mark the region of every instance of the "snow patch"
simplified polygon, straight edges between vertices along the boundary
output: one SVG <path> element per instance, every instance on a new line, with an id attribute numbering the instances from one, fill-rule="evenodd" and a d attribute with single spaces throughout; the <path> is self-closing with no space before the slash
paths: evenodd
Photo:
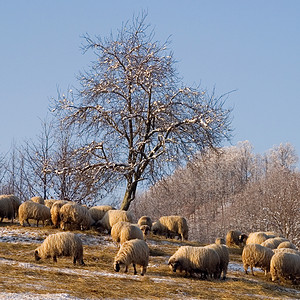
<path id="1" fill-rule="evenodd" d="M 83 299 L 81 298 L 77 298 L 65 293 L 59 294 L 42 294 L 22 293 L 6 293 L 0 292 L 0 299 L 5 300 L 25 299 L 32 300 L 48 300 L 46 299 L 53 300 L 74 300 Z"/>

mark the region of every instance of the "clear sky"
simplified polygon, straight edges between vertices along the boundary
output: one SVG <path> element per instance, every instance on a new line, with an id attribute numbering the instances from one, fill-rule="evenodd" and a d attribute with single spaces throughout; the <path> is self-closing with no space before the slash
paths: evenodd
<path id="1" fill-rule="evenodd" d="M 281 1 L 271 0 L 194 0 L 116 0 L 112 1 L 76 0 L 21 0 L 0 0 L 0 100 L 1 106 L 0 129 L 0 154 L 7 152 L 13 141 L 19 145 L 26 139 L 34 139 L 41 129 L 40 120 L 45 118 L 48 111 L 51 97 L 57 97 L 57 90 L 65 91 L 77 83 L 76 76 L 79 71 L 87 68 L 92 56 L 82 54 L 80 46 L 83 41 L 82 35 L 86 33 L 105 37 L 121 26 L 122 22 L 131 19 L 134 14 L 138 14 L 143 10 L 147 10 L 149 23 L 155 27 L 156 39 L 163 42 L 171 35 L 171 47 L 178 62 L 177 67 L 186 84 L 199 84 L 211 91 L 215 86 L 217 95 L 236 90 L 229 98 L 227 104 L 233 107 L 233 123 L 234 131 L 233 144 L 243 140 L 249 140 L 253 146 L 256 153 L 263 153 L 275 145 L 290 142 L 300 154 L 300 1 L 296 0 Z"/>

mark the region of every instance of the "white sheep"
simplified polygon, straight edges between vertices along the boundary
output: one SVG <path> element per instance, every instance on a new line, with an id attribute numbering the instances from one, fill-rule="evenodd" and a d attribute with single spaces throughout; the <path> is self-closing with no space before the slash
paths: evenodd
<path id="1" fill-rule="evenodd" d="M 290 253 L 298 255 L 300 255 L 300 252 L 298 250 L 290 248 L 279 248 L 271 250 L 275 253 L 274 254 L 283 252 Z"/>
<path id="2" fill-rule="evenodd" d="M 83 230 L 88 230 L 93 225 L 94 221 L 91 216 L 88 209 L 87 208 L 75 203 L 68 203 L 63 205 L 60 209 L 59 215 L 60 219 L 60 225 L 61 229 L 66 230 L 66 228 L 73 229 L 73 228 L 77 228 Z"/>
<path id="3" fill-rule="evenodd" d="M 229 252 L 227 246 L 223 244 L 218 244 L 214 243 L 216 244 L 211 244 L 204 247 L 209 248 L 210 248 L 216 251 L 219 256 L 220 260 L 220 277 L 222 272 L 223 274 L 222 279 L 225 280 L 226 278 L 228 268 L 229 260 Z"/>
<path id="4" fill-rule="evenodd" d="M 288 242 L 288 240 L 284 238 L 280 237 L 276 237 L 272 238 L 269 238 L 260 244 L 263 246 L 271 249 L 276 249 L 280 244 L 280 243 L 284 242 Z"/>
<path id="5" fill-rule="evenodd" d="M 289 248 L 297 250 L 297 249 L 296 245 L 295 245 L 289 241 L 285 241 L 281 242 L 278 246 L 277 249 L 284 248 Z"/>
<path id="6" fill-rule="evenodd" d="M 51 220 L 54 226 L 54 227 L 58 228 L 60 225 L 60 210 L 62 206 L 71 202 L 64 200 L 58 200 L 54 202 L 50 210 L 51 216 Z"/>
<path id="7" fill-rule="evenodd" d="M 125 226 L 121 228 L 120 237 L 120 244 L 122 244 L 127 241 L 130 240 L 135 239 L 139 239 L 144 240 L 144 235 L 142 231 L 139 227 L 140 226 L 133 224 L 128 225 L 130 226 Z"/>
<path id="8" fill-rule="evenodd" d="M 270 264 L 270 272 L 272 277 L 272 281 L 275 281 L 279 279 L 283 279 L 290 280 L 294 281 L 300 278 L 300 256 L 296 254 L 284 252 L 277 252 L 272 258 Z"/>
<path id="9" fill-rule="evenodd" d="M 44 222 L 50 220 L 51 218 L 50 209 L 43 204 L 37 203 L 30 200 L 25 202 L 20 205 L 18 213 L 19 215 L 19 221 L 22 226 L 25 226 L 25 221 L 27 222 L 30 227 L 29 219 L 32 219 L 37 221 L 37 228 L 40 220 L 41 221 L 42 221 L 44 227 Z"/>
<path id="10" fill-rule="evenodd" d="M 60 201 L 61 200 L 52 199 L 48 199 L 44 200 L 44 205 L 50 208 L 50 210 L 54 203 L 58 202 L 56 201 Z"/>
<path id="11" fill-rule="evenodd" d="M 175 273 L 178 268 L 180 272 L 185 271 L 186 277 L 189 273 L 191 277 L 195 273 L 200 273 L 203 277 L 211 276 L 209 277 L 220 278 L 220 259 L 218 254 L 215 250 L 205 247 L 182 246 L 169 258 L 168 264 Z"/>
<path id="12" fill-rule="evenodd" d="M 266 234 L 267 233 L 261 232 L 254 232 L 250 233 L 246 241 L 246 244 L 261 244 L 269 238 L 271 237 Z"/>
<path id="13" fill-rule="evenodd" d="M 73 256 L 73 263 L 76 264 L 76 261 L 82 265 L 84 265 L 83 256 L 83 247 L 81 239 L 73 233 L 67 232 L 59 232 L 61 233 L 52 234 L 48 236 L 38 248 L 36 248 L 34 253 L 36 261 L 40 260 L 41 258 L 45 259 L 46 258 L 52 258 L 54 262 L 57 262 L 57 257 L 62 256 Z"/>
<path id="14" fill-rule="evenodd" d="M 145 238 L 143 232 L 140 228 L 138 224 L 132 224 L 128 222 L 121 221 L 114 224 L 111 230 L 111 236 L 113 241 L 117 243 L 123 244 L 126 241 L 133 239 L 140 239 L 145 240 Z"/>
<path id="15" fill-rule="evenodd" d="M 121 210 L 111 210 L 107 211 L 101 220 L 96 223 L 96 227 L 97 227 L 99 231 L 107 230 L 109 234 L 111 231 L 111 229 L 113 225 L 120 221 L 128 222 L 133 223 L 133 217 L 131 213 L 127 211 Z"/>
<path id="16" fill-rule="evenodd" d="M 115 208 L 110 205 L 103 205 L 99 206 L 94 206 L 89 209 L 91 215 L 95 222 L 97 222 L 102 219 L 105 214 L 108 210 L 115 210 Z"/>
<path id="17" fill-rule="evenodd" d="M 136 265 L 141 266 L 141 275 L 143 276 L 146 272 L 149 260 L 149 248 L 147 244 L 144 240 L 134 239 L 135 240 L 130 240 L 123 243 L 114 259 L 114 271 L 119 272 L 121 267 L 125 265 L 125 272 L 128 272 L 128 267 L 132 262 L 135 276 L 137 274 Z"/>
<path id="18" fill-rule="evenodd" d="M 181 237 L 182 241 L 188 239 L 188 227 L 187 222 L 185 218 L 181 216 L 162 216 L 157 222 L 153 223 L 152 228 L 152 232 L 155 234 L 161 235 L 165 235 L 167 237 L 172 237 L 172 235 L 178 235 Z"/>
<path id="19" fill-rule="evenodd" d="M 43 198 L 39 196 L 34 196 L 36 197 L 32 197 L 30 200 L 37 203 L 42 204 L 44 205 L 45 203 Z"/>
<path id="20" fill-rule="evenodd" d="M 265 276 L 270 270 L 270 261 L 274 253 L 272 250 L 259 244 L 247 244 L 244 248 L 242 254 L 242 259 L 245 272 L 246 275 L 249 265 L 251 270 L 252 275 L 254 275 L 253 268 L 255 267 L 259 267 L 263 270 L 265 271 Z"/>
<path id="21" fill-rule="evenodd" d="M 116 243 L 120 243 L 120 241 L 121 229 L 126 226 L 129 226 L 131 223 L 123 221 L 119 221 L 112 226 L 111 230 L 111 234 L 112 240 Z"/>

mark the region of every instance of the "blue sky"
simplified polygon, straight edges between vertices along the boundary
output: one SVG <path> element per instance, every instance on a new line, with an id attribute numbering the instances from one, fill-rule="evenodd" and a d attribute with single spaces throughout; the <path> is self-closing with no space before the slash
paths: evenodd
<path id="1" fill-rule="evenodd" d="M 213 0 L 202 1 L 154 0 L 81 1 L 71 0 L 31 1 L 0 0 L 0 32 L 1 36 L 0 59 L 0 99 L 1 107 L 0 130 L 0 154 L 7 152 L 13 142 L 20 144 L 26 139 L 34 139 L 41 129 L 40 119 L 44 119 L 49 110 L 50 98 L 57 96 L 57 89 L 64 91 L 76 83 L 76 75 L 89 65 L 92 56 L 82 54 L 80 46 L 83 41 L 81 37 L 85 33 L 105 37 L 121 26 L 122 22 L 130 19 L 143 10 L 147 10 L 149 23 L 154 26 L 157 40 L 164 41 L 171 35 L 171 47 L 178 62 L 177 67 L 186 84 L 199 84 L 210 91 L 215 87 L 218 95 L 234 90 L 226 104 L 233 107 L 233 123 L 234 131 L 233 144 L 247 139 L 253 144 L 255 153 L 263 153 L 275 145 L 290 142 L 300 155 L 300 142 L 299 138 L 300 116 L 300 1 L 253 0 L 249 1 Z"/>

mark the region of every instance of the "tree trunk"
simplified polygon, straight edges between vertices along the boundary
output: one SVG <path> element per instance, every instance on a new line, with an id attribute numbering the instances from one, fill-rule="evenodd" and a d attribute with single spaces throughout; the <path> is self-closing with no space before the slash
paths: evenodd
<path id="1" fill-rule="evenodd" d="M 126 210 L 126 212 L 129 208 L 131 203 L 135 198 L 136 191 L 137 187 L 137 181 L 132 182 L 134 183 L 128 183 L 127 186 L 125 194 L 120 208 L 122 210 Z"/>

